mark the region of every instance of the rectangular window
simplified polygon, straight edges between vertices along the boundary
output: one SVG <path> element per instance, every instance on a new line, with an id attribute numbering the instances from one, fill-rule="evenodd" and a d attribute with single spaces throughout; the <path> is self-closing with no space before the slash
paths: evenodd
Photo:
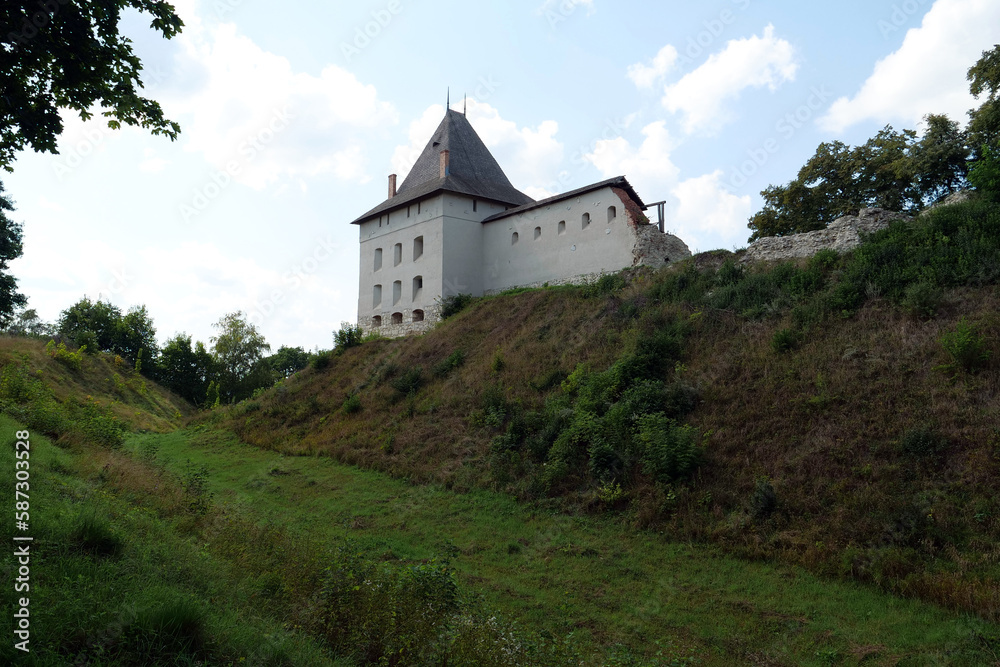
<path id="1" fill-rule="evenodd" d="M 382 284 L 376 284 L 373 289 L 373 307 L 376 307 L 380 305 L 382 300 Z"/>
<path id="2" fill-rule="evenodd" d="M 473 212 L 476 212 L 477 210 L 477 200 L 475 199 L 473 199 Z"/>
<path id="3" fill-rule="evenodd" d="M 378 271 L 382 268 L 383 250 L 382 248 L 376 248 L 374 255 L 374 260 L 373 271 Z"/>
<path id="4" fill-rule="evenodd" d="M 401 263 L 402 259 L 402 243 L 398 243 L 394 245 L 393 258 L 393 265 L 397 266 Z"/>
<path id="5" fill-rule="evenodd" d="M 416 260 L 423 255 L 423 237 L 419 236 L 413 240 L 413 259 Z"/>

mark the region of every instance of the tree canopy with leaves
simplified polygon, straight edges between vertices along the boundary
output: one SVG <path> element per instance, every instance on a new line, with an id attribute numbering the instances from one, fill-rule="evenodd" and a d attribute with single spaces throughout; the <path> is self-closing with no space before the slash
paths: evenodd
<path id="1" fill-rule="evenodd" d="M 155 328 L 145 306 L 131 307 L 124 316 L 118 307 L 101 300 L 93 301 L 85 297 L 61 313 L 57 325 L 58 333 L 68 338 L 81 347 L 86 346 L 89 352 L 94 353 L 100 351 L 118 354 L 133 364 L 140 358 L 150 362 L 158 353 Z"/>
<path id="2" fill-rule="evenodd" d="M 897 132 L 889 125 L 862 146 L 851 148 L 838 141 L 821 144 L 793 181 L 781 186 L 768 186 L 762 193 L 765 207 L 749 219 L 748 226 L 752 231 L 751 242 L 766 236 L 779 236 L 822 229 L 838 217 L 865 207 L 878 207 L 912 213 L 970 184 L 985 198 L 1000 202 L 1000 44 L 983 54 L 967 73 L 971 94 L 983 102 L 969 113 L 969 123 L 965 130 L 946 116 L 932 114 L 925 117 L 927 127 L 919 141 L 912 130 Z"/>
<path id="3" fill-rule="evenodd" d="M 211 338 L 213 355 L 218 365 L 220 392 L 225 402 L 236 402 L 248 397 L 258 388 L 269 386 L 274 382 L 270 366 L 265 359 L 265 353 L 270 351 L 271 347 L 256 327 L 246 319 L 246 315 L 241 310 L 227 315 L 212 326 L 219 330 L 219 334 Z"/>
<path id="4" fill-rule="evenodd" d="M 0 7 L 0 165 L 9 171 L 16 152 L 26 147 L 42 152 L 56 152 L 57 138 L 63 129 L 59 109 L 76 111 L 85 120 L 91 117 L 95 106 L 100 108 L 110 127 L 117 129 L 123 123 L 148 129 L 154 134 L 163 134 L 174 140 L 180 132 L 178 124 L 165 118 L 159 103 L 140 96 L 142 63 L 133 51 L 131 40 L 119 34 L 119 24 L 123 10 L 130 8 L 152 15 L 151 28 L 169 39 L 179 33 L 183 24 L 170 3 L 159 0 L 4 0 Z"/>
<path id="5" fill-rule="evenodd" d="M 13 202 L 4 195 L 4 188 L 0 182 L 0 327 L 6 327 L 11 324 L 16 308 L 24 306 L 27 302 L 26 297 L 17 292 L 17 280 L 9 271 L 9 262 L 22 255 L 22 231 L 20 225 L 9 218 L 7 213 L 14 210 Z"/>
<path id="6" fill-rule="evenodd" d="M 821 229 L 837 218 L 868 207 L 884 208 L 895 211 L 914 212 L 965 185 L 970 152 L 965 134 L 954 121 L 942 115 L 930 115 L 925 118 L 927 129 L 919 141 L 914 130 L 897 131 L 888 125 L 863 145 L 851 147 L 839 141 L 822 143 L 791 182 L 782 186 L 770 186 L 762 191 L 765 207 L 750 219 L 748 225 L 753 231 L 750 241 L 767 236 L 779 236 Z"/>

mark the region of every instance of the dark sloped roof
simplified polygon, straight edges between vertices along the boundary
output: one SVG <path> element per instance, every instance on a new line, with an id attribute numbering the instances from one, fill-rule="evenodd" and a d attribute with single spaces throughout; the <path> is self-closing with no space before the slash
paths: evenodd
<path id="1" fill-rule="evenodd" d="M 530 197 L 514 188 L 496 161 L 464 115 L 449 109 L 404 181 L 397 190 L 396 196 L 388 199 L 351 223 L 356 224 L 439 191 L 446 191 L 478 197 L 514 206 L 518 206 L 534 202 Z M 449 173 L 444 178 L 440 178 L 440 153 L 444 150 L 449 150 Z"/>
<path id="2" fill-rule="evenodd" d="M 484 219 L 482 223 L 487 223 L 555 203 L 609 186 L 622 188 L 636 204 L 644 211 L 647 207 L 623 175 L 606 180 L 538 201 L 532 202 L 495 214 Z"/>

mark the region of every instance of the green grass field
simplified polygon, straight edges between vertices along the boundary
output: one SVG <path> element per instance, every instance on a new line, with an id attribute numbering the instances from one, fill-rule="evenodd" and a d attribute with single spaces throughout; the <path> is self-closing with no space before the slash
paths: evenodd
<path id="1" fill-rule="evenodd" d="M 631 530 L 613 517 L 569 516 L 518 503 L 506 497 L 482 491 L 461 494 L 430 486 L 419 486 L 317 457 L 291 457 L 250 447 L 221 431 L 195 430 L 132 436 L 127 450 L 178 474 L 203 465 L 214 501 L 235 511 L 278 525 L 305 539 L 327 545 L 350 539 L 386 561 L 418 562 L 448 556 L 464 589 L 481 594 L 486 604 L 532 628 L 573 635 L 584 653 L 599 663 L 617 651 L 650 657 L 660 648 L 669 658 L 696 658 L 699 664 L 979 664 L 992 659 L 990 638 L 997 632 L 991 624 L 861 586 L 820 579 L 798 568 L 743 561 L 722 555 L 709 546 L 678 544 L 665 535 Z"/>

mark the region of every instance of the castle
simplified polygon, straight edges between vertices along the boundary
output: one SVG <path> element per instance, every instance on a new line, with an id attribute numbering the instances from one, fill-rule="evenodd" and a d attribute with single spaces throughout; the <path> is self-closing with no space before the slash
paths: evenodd
<path id="1" fill-rule="evenodd" d="M 449 109 L 398 190 L 396 174 L 389 176 L 388 199 L 353 221 L 360 230 L 360 274 L 358 322 L 361 327 L 393 337 L 426 330 L 438 320 L 441 299 L 458 294 L 485 295 L 511 288 L 585 282 L 602 274 L 637 265 L 660 266 L 691 256 L 687 245 L 663 229 L 663 202 L 657 203 L 658 221 L 651 224 L 643 212 L 649 209 L 623 175 L 538 201 L 515 189 L 463 113 Z"/>

